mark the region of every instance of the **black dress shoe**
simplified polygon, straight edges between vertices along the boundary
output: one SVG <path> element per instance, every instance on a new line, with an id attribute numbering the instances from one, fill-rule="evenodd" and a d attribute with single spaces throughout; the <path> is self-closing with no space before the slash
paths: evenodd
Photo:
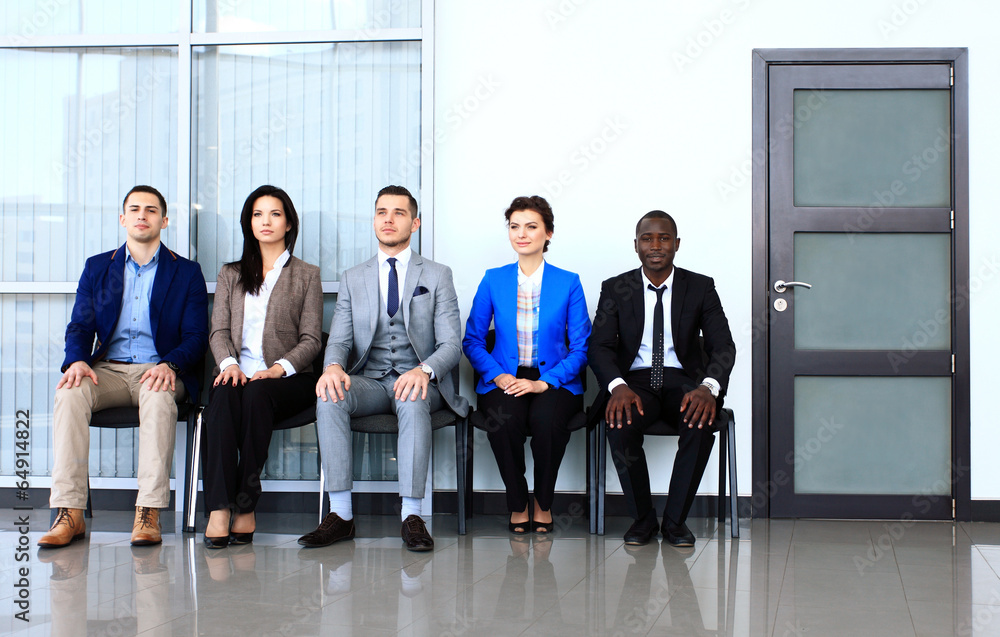
<path id="1" fill-rule="evenodd" d="M 418 515 L 409 515 L 403 522 L 401 530 L 401 536 L 407 549 L 415 552 L 428 551 L 433 550 L 434 544 L 433 540 L 426 528 L 424 521 Z"/>
<path id="2" fill-rule="evenodd" d="M 235 545 L 240 545 L 251 544 L 253 540 L 254 531 L 246 533 L 241 533 L 231 532 L 229 539 L 230 544 Z"/>
<path id="3" fill-rule="evenodd" d="M 353 520 L 345 521 L 335 513 L 330 512 L 315 530 L 299 538 L 298 543 L 304 547 L 313 548 L 326 546 L 342 540 L 353 539 L 355 535 L 355 528 Z"/>
<path id="4" fill-rule="evenodd" d="M 650 510 L 644 517 L 635 521 L 624 535 L 624 544 L 635 546 L 648 544 L 654 538 L 657 533 L 659 526 L 655 510 Z"/>
<path id="5" fill-rule="evenodd" d="M 695 543 L 695 537 L 688 527 L 683 523 L 679 524 L 674 524 L 670 519 L 665 517 L 662 526 L 661 530 L 665 540 L 674 547 L 693 547 Z"/>
<path id="6" fill-rule="evenodd" d="M 230 540 L 230 536 L 212 537 L 205 535 L 203 540 L 207 549 L 219 549 L 226 548 L 229 544 Z"/>

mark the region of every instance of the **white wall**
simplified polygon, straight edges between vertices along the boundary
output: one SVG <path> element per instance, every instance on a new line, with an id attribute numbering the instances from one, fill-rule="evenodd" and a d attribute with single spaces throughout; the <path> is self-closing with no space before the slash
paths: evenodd
<path id="1" fill-rule="evenodd" d="M 435 153 L 435 259 L 452 267 L 465 320 L 483 269 L 513 261 L 501 214 L 514 195 L 542 194 L 554 205 L 556 229 L 548 260 L 581 275 L 592 315 L 602 280 L 639 264 L 631 246 L 635 220 L 650 209 L 665 209 L 677 218 L 682 243 L 677 265 L 714 276 L 736 340 L 739 353 L 727 403 L 738 415 L 740 495 L 751 494 L 751 197 L 749 159 L 751 143 L 751 51 L 755 48 L 828 47 L 968 47 L 970 60 L 972 355 L 972 470 L 974 499 L 1000 499 L 1000 467 L 991 457 L 1000 444 L 1000 429 L 989 412 L 994 374 L 992 359 L 1000 340 L 995 318 L 1000 310 L 1000 251 L 991 239 L 1000 229 L 991 199 L 993 175 L 999 166 L 994 108 L 1000 101 L 995 69 L 1000 57 L 1000 39 L 996 34 L 1000 5 L 977 0 L 859 0 L 808 3 L 792 0 L 718 0 L 714 2 L 571 0 L 481 2 L 438 0 L 435 29 L 435 120 L 439 138 Z M 585 487 L 583 435 L 575 435 L 557 488 L 582 491 Z M 675 440 L 648 441 L 654 491 L 666 491 Z M 476 489 L 503 489 L 488 444 L 477 437 Z M 437 437 L 438 487 L 453 483 L 451 435 Z M 700 491 L 710 495 L 716 488 L 713 457 Z M 464 362 L 463 393 L 472 397 L 471 377 Z M 608 491 L 620 487 L 612 470 Z"/>

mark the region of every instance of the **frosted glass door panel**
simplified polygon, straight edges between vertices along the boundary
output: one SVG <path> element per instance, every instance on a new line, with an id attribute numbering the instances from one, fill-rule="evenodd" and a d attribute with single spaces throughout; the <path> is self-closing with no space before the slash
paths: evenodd
<path id="1" fill-rule="evenodd" d="M 927 207 L 949 207 L 951 199 L 950 184 L 950 90 L 900 90 L 794 90 L 795 125 L 794 134 L 794 206 Z"/>
<path id="2" fill-rule="evenodd" d="M 794 484 L 796 494 L 900 494 L 951 495 L 951 383 L 949 378 L 923 377 L 800 377 L 794 381 Z"/>
<path id="3" fill-rule="evenodd" d="M 950 235 L 915 233 L 884 234 L 796 233 L 794 239 L 794 279 L 812 284 L 812 289 L 794 288 L 795 349 L 834 350 L 950 350 L 951 319 L 949 298 L 951 275 Z"/>

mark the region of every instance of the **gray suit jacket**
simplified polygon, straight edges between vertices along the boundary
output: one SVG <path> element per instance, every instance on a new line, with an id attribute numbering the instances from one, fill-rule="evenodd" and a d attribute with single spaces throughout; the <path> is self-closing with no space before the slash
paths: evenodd
<path id="1" fill-rule="evenodd" d="M 461 355 L 461 329 L 458 302 L 450 268 L 434 262 L 413 251 L 403 286 L 401 307 L 410 343 L 421 362 L 430 366 L 435 372 L 435 382 L 444 400 L 455 413 L 464 416 L 468 414 L 469 403 L 458 394 L 455 380 Z M 339 291 L 323 367 L 338 363 L 350 374 L 357 374 L 364 368 L 376 330 L 380 301 L 378 259 L 374 257 L 344 272 L 339 283 Z"/>
<path id="2" fill-rule="evenodd" d="M 286 263 L 268 300 L 262 344 L 265 362 L 269 367 L 282 358 L 289 361 L 297 372 L 311 371 L 312 362 L 321 350 L 322 322 L 322 288 L 319 268 L 292 256 Z M 230 356 L 239 359 L 242 344 L 245 292 L 238 283 L 239 271 L 235 265 L 224 265 L 218 276 L 211 322 L 210 346 L 216 362 L 215 376 L 219 373 L 218 363 Z"/>

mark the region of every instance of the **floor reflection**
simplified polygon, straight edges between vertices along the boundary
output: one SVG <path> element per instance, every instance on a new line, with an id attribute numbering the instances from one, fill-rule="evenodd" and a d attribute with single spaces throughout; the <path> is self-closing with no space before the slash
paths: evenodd
<path id="1" fill-rule="evenodd" d="M 691 524 L 699 540 L 693 549 L 677 549 L 661 542 L 626 548 L 620 539 L 628 520 L 609 520 L 608 536 L 589 536 L 585 519 L 550 536 L 510 536 L 501 517 L 476 517 L 468 536 L 455 536 L 453 517 L 440 516 L 432 527 L 438 548 L 430 555 L 403 550 L 395 518 L 360 523 L 358 540 L 319 549 L 301 549 L 297 544 L 298 530 L 314 520 L 262 515 L 254 544 L 214 551 L 204 549 L 199 536 L 167 532 L 162 546 L 131 548 L 114 514 L 100 513 L 87 540 L 59 550 L 33 550 L 29 564 L 30 623 L 14 619 L 19 563 L 15 561 L 16 532 L 0 532 L 0 603 L 11 610 L 0 623 L 0 632 L 21 635 L 458 635 L 489 637 L 509 635 L 789 635 L 1000 635 L 1000 525 L 761 520 L 744 521 L 737 542 L 708 519 Z"/>

